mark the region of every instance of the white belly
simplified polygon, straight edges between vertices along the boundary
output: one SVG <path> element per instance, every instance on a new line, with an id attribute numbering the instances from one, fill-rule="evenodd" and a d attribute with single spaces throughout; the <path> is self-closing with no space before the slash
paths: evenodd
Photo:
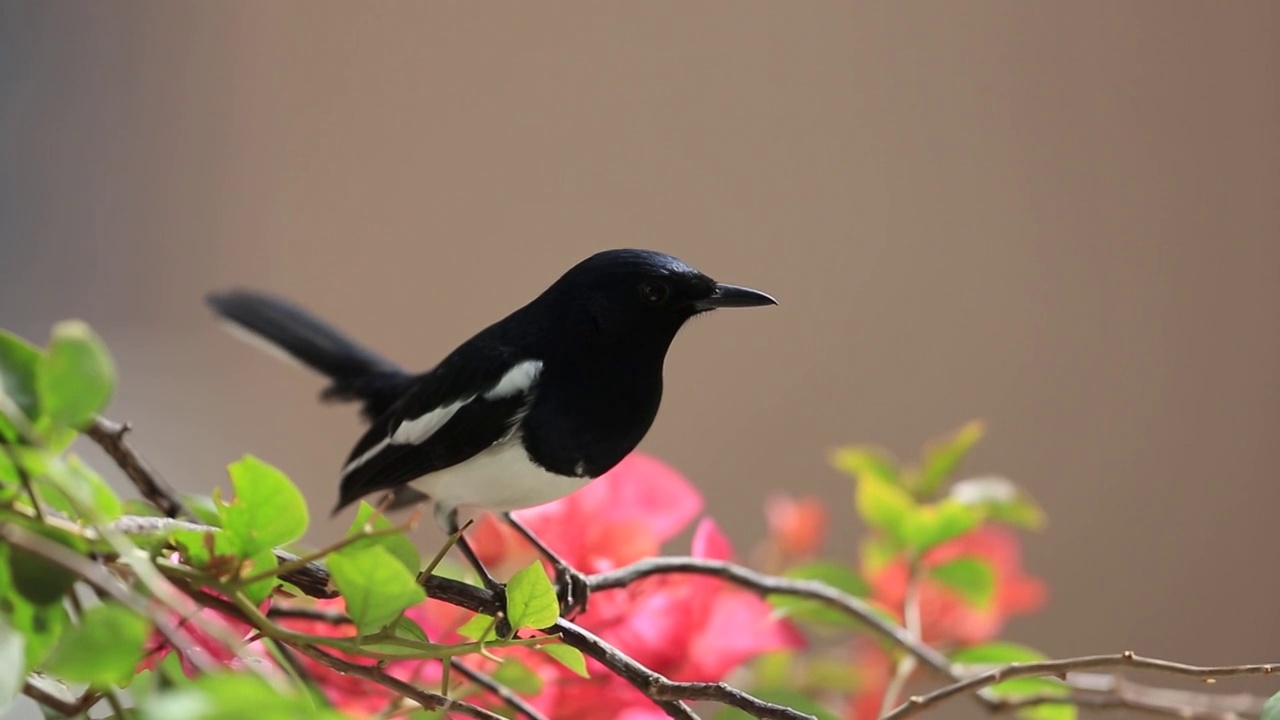
<path id="1" fill-rule="evenodd" d="M 518 438 L 494 446 L 455 466 L 427 475 L 412 482 L 411 486 L 431 498 L 440 510 L 465 509 L 480 509 L 503 512 L 541 505 L 563 497 L 590 483 L 590 478 L 560 476 L 547 471 L 531 462 Z"/>

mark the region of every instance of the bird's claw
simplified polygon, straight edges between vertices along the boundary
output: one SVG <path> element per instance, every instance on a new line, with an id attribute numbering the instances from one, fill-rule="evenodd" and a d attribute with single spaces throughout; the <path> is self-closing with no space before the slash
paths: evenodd
<path id="1" fill-rule="evenodd" d="M 556 577 L 557 593 L 560 604 L 560 613 L 562 618 L 570 619 L 586 610 L 588 597 L 590 593 L 590 586 L 586 575 L 564 565 L 556 564 L 554 568 Z"/>

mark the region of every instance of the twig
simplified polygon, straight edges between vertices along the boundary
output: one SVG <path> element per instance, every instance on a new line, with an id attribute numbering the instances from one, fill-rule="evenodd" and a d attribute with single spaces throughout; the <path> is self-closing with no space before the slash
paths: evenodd
<path id="1" fill-rule="evenodd" d="M 900 647 L 944 678 L 954 679 L 948 659 L 938 651 L 914 638 L 903 628 L 887 620 L 862 599 L 840 591 L 819 581 L 774 577 L 734 563 L 685 557 L 660 557 L 642 560 L 615 570 L 589 576 L 588 584 L 592 591 L 598 591 L 625 587 L 644 577 L 661 574 L 686 573 L 716 576 L 761 595 L 784 594 L 807 598 L 821 602 L 863 623 L 875 634 Z"/>
<path id="2" fill-rule="evenodd" d="M 523 715 L 530 720 L 547 720 L 546 716 L 530 705 L 522 698 L 490 675 L 474 668 L 456 658 L 452 662 L 453 667 L 462 675 L 476 685 L 491 693 L 518 713 Z M 354 624 L 349 617 L 341 613 L 311 608 L 299 608 L 282 605 L 272 606 L 268 612 L 268 618 L 294 618 L 323 621 L 335 625 Z"/>
<path id="3" fill-rule="evenodd" d="M 813 599 L 859 620 L 878 636 L 898 646 L 934 672 L 955 682 L 924 697 L 913 697 L 891 716 L 902 717 L 963 692 L 976 690 L 977 699 L 990 711 L 1002 711 L 1048 702 L 1073 702 L 1083 705 L 1169 711 L 1178 692 L 1129 684 L 1093 695 L 1087 689 L 1065 697 L 1038 697 L 1003 700 L 992 697 L 984 688 L 1003 679 L 1031 674 L 1053 674 L 1075 669 L 1121 665 L 1192 674 L 1201 670 L 1226 675 L 1223 668 L 1196 668 L 1123 654 L 1035 664 L 1042 668 L 1034 672 L 1021 665 L 1008 668 L 998 678 L 989 676 L 998 670 L 971 679 L 960 676 L 943 655 L 884 618 L 863 600 L 816 581 L 776 578 L 734 564 L 690 558 L 655 558 L 587 578 L 591 590 L 618 589 L 649 575 L 682 572 L 717 576 L 762 595 L 777 593 Z M 679 699 L 715 699 L 754 712 L 776 708 L 721 684 L 675 683 L 649 670 L 590 633 L 567 620 L 559 620 L 553 629 L 567 642 L 621 676 L 651 698 L 672 718 L 688 720 L 698 717 Z M 189 515 L 173 489 L 121 439 L 126 428 L 102 417 L 87 433 L 112 457 L 145 497 L 171 517 Z M 490 616 L 503 609 L 492 592 L 454 580 L 431 576 L 423 582 L 432 598 Z M 1242 709 L 1247 712 L 1260 709 L 1261 699 L 1250 696 L 1220 696 L 1196 694 L 1176 700 L 1184 712 L 1197 701 L 1208 706 L 1194 709 L 1207 718 L 1225 718 Z M 323 565 L 295 562 L 279 577 L 315 599 L 338 596 Z M 121 523 L 134 522 L 132 527 L 117 525 L 117 530 L 130 534 L 149 524 L 151 533 L 163 531 L 162 523 L 153 518 L 121 518 Z M 277 550 L 278 561 L 285 563 L 298 560 L 297 556 Z M 1271 672 L 1272 666 L 1232 666 L 1253 668 L 1253 672 Z M 356 665 L 359 673 L 373 670 Z M 184 522 L 194 530 L 203 527 Z M 798 714 L 780 717 L 806 717 Z"/>
<path id="4" fill-rule="evenodd" d="M 124 589 L 116 578 L 103 567 L 70 550 L 59 544 L 14 524 L 0 525 L 0 538 L 72 573 L 95 590 L 119 602 L 150 621 L 159 633 L 175 648 L 183 648 L 193 643 L 181 636 L 181 632 L 168 618 L 154 612 L 150 606 Z M 192 662 L 203 671 L 214 671 L 216 667 L 197 655 L 192 655 Z"/>
<path id="5" fill-rule="evenodd" d="M 922 580 L 922 568 L 918 558 L 913 556 L 910 563 L 903 604 L 903 613 L 906 631 L 911 638 L 923 644 L 923 634 L 920 597 Z M 879 714 L 883 716 L 892 710 L 918 664 L 918 659 L 909 654 L 904 654 L 898 661 L 892 677 L 885 690 Z"/>
<path id="6" fill-rule="evenodd" d="M 1137 701 L 1147 705 L 1215 713 L 1221 716 L 1259 716 L 1267 699 L 1247 693 L 1224 694 L 1156 687 L 1136 683 L 1118 675 L 1106 673 L 1074 672 L 1067 677 L 1066 683 L 1079 697 L 1097 699 L 1109 696 L 1117 698 L 1122 701 Z M 1011 700 L 1007 704 L 1034 704 L 1035 698 L 1030 697 Z"/>
<path id="7" fill-rule="evenodd" d="M 548 720 L 547 717 L 510 689 L 488 674 L 473 668 L 460 660 L 454 659 L 451 664 L 458 672 L 473 683 L 494 695 L 515 711 L 531 720 Z"/>
<path id="8" fill-rule="evenodd" d="M 1280 671 L 1280 664 L 1258 664 L 1209 667 L 1192 665 L 1138 656 L 1130 650 L 1119 653 L 1004 665 L 956 682 L 922 696 L 913 696 L 881 720 L 897 720 L 908 717 L 963 693 L 981 689 L 1012 678 L 1038 676 L 1062 676 L 1073 671 L 1099 668 L 1122 667 L 1152 670 L 1172 674 L 1211 679 L 1228 676 L 1270 674 Z"/>
<path id="9" fill-rule="evenodd" d="M 194 517 L 181 501 L 176 492 L 130 445 L 124 438 L 130 427 L 127 423 L 119 423 L 99 416 L 84 432 L 110 456 L 132 482 L 142 495 L 170 518 Z"/>
<path id="10" fill-rule="evenodd" d="M 300 644 L 293 646 L 297 651 L 338 672 L 367 679 L 391 690 L 396 693 L 417 703 L 426 710 L 444 709 L 465 716 L 482 720 L 506 720 L 499 715 L 465 702 L 451 699 L 439 694 L 418 688 L 408 683 L 388 675 L 376 666 L 366 666 L 344 660 L 309 645 Z"/>
<path id="11" fill-rule="evenodd" d="M 67 717 L 76 717 L 82 715 L 102 699 L 102 694 L 92 691 L 87 691 L 73 702 L 68 701 L 54 695 L 29 680 L 23 686 L 23 694 L 30 698 L 40 705 L 53 710 Z"/>

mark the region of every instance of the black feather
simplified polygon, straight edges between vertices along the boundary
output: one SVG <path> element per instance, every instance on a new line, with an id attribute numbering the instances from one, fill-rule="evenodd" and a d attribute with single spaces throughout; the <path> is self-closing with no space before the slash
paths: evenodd
<path id="1" fill-rule="evenodd" d="M 216 313 L 246 331 L 257 336 L 330 379 L 332 384 L 323 391 L 321 398 L 333 401 L 359 401 L 363 403 L 363 414 L 369 421 L 379 417 L 401 398 L 413 380 L 412 376 L 380 356 L 366 349 L 344 334 L 305 310 L 283 299 L 263 293 L 240 290 L 207 295 L 206 301 Z"/>

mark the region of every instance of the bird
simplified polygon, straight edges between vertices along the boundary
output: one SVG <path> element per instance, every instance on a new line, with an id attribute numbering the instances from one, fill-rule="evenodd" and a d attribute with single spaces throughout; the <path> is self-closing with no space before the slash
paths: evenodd
<path id="1" fill-rule="evenodd" d="M 341 470 L 334 515 L 368 495 L 383 492 L 381 507 L 388 511 L 429 502 L 442 529 L 458 538 L 457 546 L 491 591 L 504 590 L 479 560 L 459 529 L 460 512 L 496 512 L 551 562 L 564 613 L 584 610 L 588 591 L 585 577 L 539 540 L 511 513 L 562 498 L 610 470 L 636 449 L 654 424 L 662 398 L 665 357 L 676 335 L 690 319 L 718 309 L 777 305 L 773 296 L 748 287 L 718 282 L 680 259 L 659 251 L 623 248 L 600 251 L 574 264 L 534 299 L 476 333 L 424 373 L 406 371 L 288 299 L 244 288 L 207 294 L 206 302 L 232 332 L 271 353 L 296 362 L 329 379 L 322 400 L 359 403 L 367 429 L 353 446 Z"/>

